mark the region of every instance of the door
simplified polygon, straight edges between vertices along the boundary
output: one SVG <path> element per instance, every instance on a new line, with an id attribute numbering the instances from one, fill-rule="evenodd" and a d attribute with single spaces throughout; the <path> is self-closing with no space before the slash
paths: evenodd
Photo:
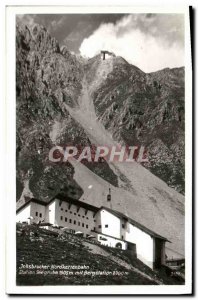
<path id="1" fill-rule="evenodd" d="M 159 239 L 155 239 L 155 268 L 157 268 L 161 267 L 161 266 L 163 259 L 162 254 L 163 256 L 163 242 Z"/>

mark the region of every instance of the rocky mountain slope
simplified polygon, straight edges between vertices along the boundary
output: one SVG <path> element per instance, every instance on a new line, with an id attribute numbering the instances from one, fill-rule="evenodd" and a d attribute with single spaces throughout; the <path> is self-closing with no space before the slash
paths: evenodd
<path id="1" fill-rule="evenodd" d="M 93 98 L 97 116 L 107 130 L 112 133 L 113 138 L 119 142 L 129 145 L 142 145 L 146 146 L 148 152 L 149 162 L 145 165 L 150 171 L 180 192 L 184 193 L 184 93 L 184 68 L 170 69 L 166 69 L 150 74 L 146 74 L 134 66 L 128 64 L 123 58 L 119 57 L 112 58 L 101 63 L 100 57 L 95 57 L 88 63 L 87 70 L 89 84 L 94 84 L 91 93 Z"/>
<path id="2" fill-rule="evenodd" d="M 171 256 L 184 256 L 184 197 L 174 189 L 184 192 L 184 137 L 183 94 L 184 86 L 183 77 L 184 69 L 164 70 L 150 74 L 146 74 L 134 66 L 130 65 L 121 57 L 113 57 L 108 60 L 103 61 L 97 56 L 87 61 L 80 60 L 70 53 L 66 47 L 59 48 L 57 41 L 49 35 L 45 28 L 36 25 L 31 28 L 17 26 L 16 47 L 17 66 L 16 70 L 17 110 L 17 205 L 25 201 L 27 197 L 34 197 L 47 201 L 60 190 L 65 193 L 97 206 L 106 205 L 106 196 L 110 186 L 112 191 L 112 207 L 119 210 L 172 241 L 167 247 L 167 254 Z M 149 153 L 149 163 L 144 167 L 137 163 L 109 163 L 105 161 L 97 164 L 93 163 L 81 164 L 74 160 L 67 163 L 56 163 L 49 162 L 48 154 L 53 145 L 105 145 L 112 146 L 118 143 L 133 145 L 142 144 L 147 146 Z M 176 188 L 169 188 L 166 183 Z"/>
<path id="3" fill-rule="evenodd" d="M 73 179 L 73 168 L 69 163 L 62 165 L 50 164 L 48 157 L 49 151 L 53 145 L 90 145 L 90 142 L 83 129 L 70 115 L 64 105 L 65 103 L 73 107 L 76 102 L 82 86 L 81 85 L 83 73 L 82 66 L 74 56 L 63 46 L 61 50 L 56 40 L 49 35 L 45 28 L 39 26 L 35 26 L 31 30 L 27 27 L 22 27 L 17 26 L 16 43 L 16 85 L 17 141 L 17 200 L 21 199 L 21 193 L 25 187 L 25 194 L 39 198 L 43 198 L 47 201 L 61 189 L 74 196 L 79 197 L 81 191 L 78 192 L 77 186 Z M 108 179 L 116 185 L 118 180 L 104 161 L 102 169 L 106 171 L 102 173 L 104 178 Z M 96 173 L 101 171 L 98 166 L 94 166 Z"/>

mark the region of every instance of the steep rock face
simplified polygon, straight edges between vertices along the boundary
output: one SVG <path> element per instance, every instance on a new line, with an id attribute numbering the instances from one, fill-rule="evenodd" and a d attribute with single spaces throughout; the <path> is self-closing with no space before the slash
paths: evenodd
<path id="1" fill-rule="evenodd" d="M 81 84 L 83 76 L 83 65 L 78 61 L 76 57 L 69 52 L 65 46 L 60 49 L 57 41 L 41 26 L 35 24 L 32 28 L 17 26 L 16 33 L 16 86 L 17 142 L 17 200 L 21 199 L 19 206 L 28 196 L 40 198 L 47 201 L 58 192 L 62 189 L 68 194 L 78 198 L 82 194 L 82 190 L 77 185 L 73 179 L 74 169 L 69 163 L 57 164 L 50 163 L 48 157 L 50 149 L 55 145 L 72 145 L 89 146 L 90 142 L 85 132 L 79 124 L 71 117 L 66 108 L 65 103 L 71 107 L 75 107 L 82 87 Z M 118 180 L 105 162 L 102 167 L 105 171 L 104 178 L 111 181 L 116 185 Z M 97 173 L 101 171 L 97 166 L 87 165 Z"/>
<path id="2" fill-rule="evenodd" d="M 124 59 L 117 57 L 102 61 L 98 56 L 89 61 L 87 68 L 88 77 L 91 87 L 93 99 L 97 116 L 104 125 L 106 129 L 112 133 L 114 139 L 121 143 L 127 144 L 131 146 L 140 145 L 146 146 L 148 153 L 149 162 L 143 165 L 149 170 L 180 192 L 184 193 L 184 88 L 184 68 L 166 69 L 156 72 L 150 74 L 146 74 L 134 66 L 128 64 Z"/>
<path id="3" fill-rule="evenodd" d="M 16 70 L 16 77 L 17 107 L 16 106 L 17 119 L 17 200 L 19 200 L 25 187 L 31 195 L 37 198 L 41 198 L 46 201 L 61 189 L 74 193 L 76 190 L 77 198 L 82 191 L 77 185 L 72 178 L 74 170 L 70 164 L 62 166 L 53 164 L 52 166 L 47 159 L 49 151 L 53 145 L 58 136 L 60 138 L 57 132 L 55 133 L 54 124 L 59 124 L 64 115 L 65 125 L 67 131 L 75 126 L 74 122 L 67 112 L 61 105 L 61 98 L 70 99 L 69 91 L 75 100 L 73 84 L 70 90 L 67 86 L 62 93 L 60 78 L 66 76 L 66 69 L 62 68 L 63 59 L 57 41 L 49 35 L 45 29 L 35 25 L 31 30 L 26 27 L 17 27 L 16 44 L 16 57 L 17 61 Z M 76 130 L 83 140 L 83 134 L 76 124 Z M 67 67 L 71 68 L 72 59 Z M 68 142 L 72 141 L 73 137 L 69 135 L 70 139 Z M 78 88 L 80 88 L 80 84 L 78 79 Z M 23 196 L 28 195 L 24 191 Z M 51 135 L 55 136 L 54 141 Z M 24 202 L 24 197 L 20 200 Z M 84 139 L 86 140 L 85 134 Z"/>

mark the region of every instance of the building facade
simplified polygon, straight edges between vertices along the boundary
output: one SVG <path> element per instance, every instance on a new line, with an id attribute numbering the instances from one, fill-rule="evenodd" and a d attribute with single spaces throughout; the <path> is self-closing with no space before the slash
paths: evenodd
<path id="1" fill-rule="evenodd" d="M 93 232 L 94 233 L 97 239 L 101 244 L 111 247 L 115 247 L 120 248 L 126 250 L 127 248 L 127 242 L 122 237 L 121 222 L 119 218 L 107 210 L 107 208 L 103 207 L 101 208 L 100 208 L 96 214 L 96 220 Z"/>
<path id="2" fill-rule="evenodd" d="M 95 215 L 97 211 L 97 208 L 84 202 L 76 200 L 70 198 L 66 198 L 59 195 L 52 200 L 46 207 L 46 216 L 45 221 L 54 225 L 62 227 L 71 229 L 74 233 L 77 232 L 82 232 L 85 237 L 90 235 L 91 230 L 93 230 L 95 222 Z"/>
<path id="3" fill-rule="evenodd" d="M 18 209 L 17 210 L 16 218 L 16 222 L 25 222 L 29 224 L 44 222 L 46 217 L 46 207 L 44 202 L 38 200 L 33 198 L 28 201 Z"/>
<path id="4" fill-rule="evenodd" d="M 122 249 L 126 250 L 130 248 L 131 244 L 135 244 L 136 248 L 137 258 L 139 259 L 151 268 L 158 267 L 163 264 L 165 264 L 165 242 L 168 240 L 138 223 L 130 218 L 119 212 L 109 208 L 105 207 L 101 207 L 98 211 L 96 215 L 96 226 L 93 231 L 98 235 L 104 234 L 105 241 L 97 239 L 103 244 L 112 247 L 120 247 L 120 243 L 122 245 Z M 112 236 L 115 239 L 112 243 Z"/>
<path id="5" fill-rule="evenodd" d="M 71 198 L 66 198 L 60 195 L 56 195 L 58 196 L 54 198 L 48 203 L 44 203 L 35 199 L 32 199 L 27 202 L 20 208 L 17 211 L 16 222 L 25 222 L 29 224 L 38 224 L 43 222 L 49 224 L 63 228 L 68 228 L 76 232 L 82 232 L 85 237 L 89 235 L 92 229 L 93 231 L 96 222 L 95 217 L 98 208 L 81 201 L 75 200 Z"/>
<path id="6" fill-rule="evenodd" d="M 137 258 L 141 260 L 145 264 L 151 268 L 158 267 L 165 263 L 165 242 L 168 240 L 119 212 L 107 207 L 98 208 L 87 203 L 67 197 L 63 196 L 59 194 L 48 203 L 47 203 L 34 199 L 28 200 L 23 206 L 17 210 L 16 222 L 25 222 L 29 224 L 37 223 L 38 224 L 47 224 L 53 226 L 57 226 L 76 234 L 81 234 L 85 237 L 91 237 L 96 239 L 101 244 L 106 246 L 128 250 L 136 251 Z M 111 207 L 111 196 L 109 192 L 107 200 Z"/>

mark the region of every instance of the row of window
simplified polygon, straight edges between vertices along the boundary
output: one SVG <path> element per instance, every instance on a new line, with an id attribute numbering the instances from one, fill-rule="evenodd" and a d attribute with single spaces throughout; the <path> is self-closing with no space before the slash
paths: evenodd
<path id="1" fill-rule="evenodd" d="M 60 208 L 62 203 L 60 202 L 59 202 L 59 206 Z M 63 208 L 61 208 L 61 211 L 63 211 Z M 69 211 L 67 210 L 66 208 L 65 212 Z M 72 213 L 71 210 L 70 213 Z M 75 212 L 74 214 L 76 214 Z"/>
<path id="2" fill-rule="evenodd" d="M 108 224 L 105 224 L 105 228 L 108 228 Z M 102 228 L 102 225 L 98 225 L 98 228 Z"/>
<path id="3" fill-rule="evenodd" d="M 35 215 L 41 217 L 42 217 L 42 213 L 35 212 Z"/>
<path id="4" fill-rule="evenodd" d="M 73 212 L 71 211 L 69 211 L 70 214 L 73 214 Z M 81 217 L 81 215 L 79 213 L 78 216 Z M 61 211 L 63 211 L 63 208 L 61 208 Z M 69 210 L 65 210 L 65 212 L 69 212 L 67 211 Z M 74 213 L 74 215 L 78 215 L 76 214 L 78 213 Z M 82 216 L 83 219 L 84 217 L 85 219 L 85 216 Z M 86 219 L 89 219 L 87 216 Z"/>
<path id="5" fill-rule="evenodd" d="M 105 228 L 108 228 L 108 224 L 105 224 Z M 125 228 L 125 226 L 126 225 L 122 224 L 122 228 Z M 98 225 L 98 228 L 102 228 L 102 226 L 100 225 Z"/>
<path id="6" fill-rule="evenodd" d="M 125 224 L 122 224 L 122 228 L 124 229 L 125 228 Z M 100 225 L 98 225 L 98 228 L 102 228 L 102 226 Z M 107 225 L 106 223 L 105 228 L 108 228 L 108 224 Z"/>
<path id="7" fill-rule="evenodd" d="M 106 241 L 108 240 L 104 237 L 100 236 L 100 238 L 98 239 Z M 124 236 L 122 234 L 121 239 L 124 240 Z"/>
<path id="8" fill-rule="evenodd" d="M 73 220 L 73 224 L 76 225 L 88 228 L 88 225 L 83 223 L 82 222 L 82 225 L 80 221 L 77 222 L 76 220 Z M 72 219 L 67 220 L 69 219 L 66 217 L 65 218 L 65 222 L 68 222 L 69 220 L 70 225 L 72 223 Z M 60 220 L 63 220 L 63 216 L 60 216 Z"/>

